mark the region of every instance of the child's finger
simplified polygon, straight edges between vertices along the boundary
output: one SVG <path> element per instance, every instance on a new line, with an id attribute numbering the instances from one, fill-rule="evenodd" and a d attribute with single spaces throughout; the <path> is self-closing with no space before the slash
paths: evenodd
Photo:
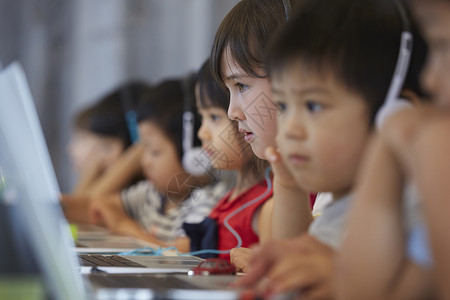
<path id="1" fill-rule="evenodd" d="M 280 248 L 277 247 L 271 244 L 272 245 L 268 245 L 262 246 L 259 250 L 255 250 L 249 262 L 248 273 L 237 281 L 235 285 L 248 286 L 254 286 L 266 275 L 268 271 L 279 256 Z"/>
<path id="2" fill-rule="evenodd" d="M 300 252 L 309 253 L 330 253 L 330 255 L 333 251 L 329 246 L 319 241 L 314 237 L 309 234 L 304 234 L 294 242 L 297 244 L 295 245 L 296 249 Z"/>
<path id="3" fill-rule="evenodd" d="M 279 152 L 273 147 L 268 147 L 265 151 L 265 155 L 269 161 L 271 165 L 272 171 L 274 174 L 274 179 L 278 182 L 283 186 L 299 188 L 298 187 L 292 175 L 285 165 Z"/>
<path id="4" fill-rule="evenodd" d="M 235 248 L 231 250 L 230 257 L 231 262 L 236 266 L 237 270 L 244 272 L 246 272 L 249 265 L 249 262 L 252 256 L 252 254 L 253 250 L 248 248 L 241 247 L 239 248 Z"/>
<path id="5" fill-rule="evenodd" d="M 96 210 L 92 210 L 89 214 L 89 221 L 91 224 L 98 225 L 100 224 L 101 216 L 100 212 Z"/>
<path id="6" fill-rule="evenodd" d="M 330 299 L 331 297 L 332 292 L 331 291 L 328 287 L 330 286 L 328 285 L 318 285 L 320 286 L 315 286 L 315 287 L 308 290 L 305 290 L 301 292 L 301 300 L 317 300 Z"/>
<path id="7" fill-rule="evenodd" d="M 92 204 L 89 209 L 88 215 L 90 223 L 96 225 L 104 225 L 104 219 L 102 211 L 96 204 Z"/>
<path id="8" fill-rule="evenodd" d="M 313 274 L 313 269 L 311 266 L 310 256 L 306 255 L 301 255 L 297 254 L 284 257 L 280 259 L 270 272 L 270 280 L 267 287 L 270 293 L 282 293 L 288 291 L 305 289 L 315 284 L 317 279 Z"/>
<path id="9" fill-rule="evenodd" d="M 279 154 L 274 147 L 267 147 L 265 150 L 265 155 L 271 164 L 275 164 L 278 162 L 280 162 L 281 158 Z"/>

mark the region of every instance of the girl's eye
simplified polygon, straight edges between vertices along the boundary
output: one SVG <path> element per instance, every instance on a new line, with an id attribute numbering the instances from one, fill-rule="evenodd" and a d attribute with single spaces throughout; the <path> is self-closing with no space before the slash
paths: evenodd
<path id="1" fill-rule="evenodd" d="M 210 114 L 210 117 L 212 121 L 218 121 L 220 118 L 220 116 L 216 114 Z"/>
<path id="2" fill-rule="evenodd" d="M 235 85 L 240 93 L 244 92 L 248 89 L 248 85 L 240 83 L 236 83 Z"/>
<path id="3" fill-rule="evenodd" d="M 155 147 L 148 145 L 144 145 L 144 149 L 147 154 L 153 156 L 154 156 L 154 157 L 159 155 L 161 151 L 156 149 L 153 148 Z"/>
<path id="4" fill-rule="evenodd" d="M 316 102 L 311 101 L 307 101 L 309 102 L 306 102 L 307 109 L 312 112 L 317 112 L 323 109 L 323 105 Z"/>
<path id="5" fill-rule="evenodd" d="M 278 101 L 277 100 L 276 105 L 280 113 L 282 113 L 286 111 L 287 107 L 287 106 L 284 102 Z"/>

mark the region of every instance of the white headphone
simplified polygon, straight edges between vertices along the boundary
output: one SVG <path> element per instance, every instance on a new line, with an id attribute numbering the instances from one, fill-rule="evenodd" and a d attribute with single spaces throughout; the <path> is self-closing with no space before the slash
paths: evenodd
<path id="1" fill-rule="evenodd" d="M 407 100 L 399 98 L 400 93 L 402 89 L 404 81 L 407 75 L 413 46 L 413 37 L 410 31 L 410 26 L 406 12 L 400 1 L 396 1 L 396 3 L 404 28 L 401 34 L 401 39 L 399 53 L 395 69 L 388 91 L 387 95 L 383 104 L 379 109 L 375 117 L 375 124 L 378 130 L 380 129 L 386 119 L 398 111 L 407 107 L 412 107 L 412 104 Z"/>
<path id="2" fill-rule="evenodd" d="M 282 0 L 285 12 L 286 20 L 288 21 L 291 14 L 292 9 L 291 5 L 290 0 Z"/>
<path id="3" fill-rule="evenodd" d="M 194 101 L 191 90 L 190 82 L 193 78 L 189 77 L 182 81 L 184 107 L 182 129 L 182 147 L 183 151 L 182 162 L 183 168 L 189 173 L 197 176 L 205 174 L 209 171 L 211 164 L 209 157 L 202 149 L 203 148 L 194 145 L 195 135 L 195 121 L 194 104 L 193 106 Z"/>

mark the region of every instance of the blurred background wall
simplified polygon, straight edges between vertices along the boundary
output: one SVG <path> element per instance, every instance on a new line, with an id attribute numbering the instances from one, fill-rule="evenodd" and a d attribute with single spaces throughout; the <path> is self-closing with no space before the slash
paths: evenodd
<path id="1" fill-rule="evenodd" d="M 140 79 L 155 83 L 169 77 L 182 76 L 199 68 L 202 63 L 209 55 L 215 33 L 222 19 L 239 0 L 0 0 L 0 61 L 4 67 L 14 60 L 20 61 L 26 73 L 62 192 L 70 192 L 76 176 L 72 170 L 66 148 L 71 134 L 72 119 L 79 109 L 92 102 L 119 84 L 130 79 Z"/>

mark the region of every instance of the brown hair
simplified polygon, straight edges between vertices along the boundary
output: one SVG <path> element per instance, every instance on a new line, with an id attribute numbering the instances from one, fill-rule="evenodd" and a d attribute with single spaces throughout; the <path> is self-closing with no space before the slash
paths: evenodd
<path id="1" fill-rule="evenodd" d="M 237 64 L 250 76 L 262 78 L 262 76 L 257 74 L 256 69 L 264 67 L 264 62 L 265 54 L 270 39 L 281 25 L 285 23 L 288 17 L 286 8 L 282 0 L 242 0 L 226 15 L 219 27 L 215 37 L 211 54 L 211 67 L 212 73 L 216 81 L 223 84 L 221 65 L 221 60 L 226 48 L 229 48 L 231 55 Z"/>

